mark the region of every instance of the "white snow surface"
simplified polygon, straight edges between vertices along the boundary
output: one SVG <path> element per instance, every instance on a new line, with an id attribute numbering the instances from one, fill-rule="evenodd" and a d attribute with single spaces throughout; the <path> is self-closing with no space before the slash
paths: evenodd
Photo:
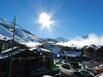
<path id="1" fill-rule="evenodd" d="M 34 47 L 32 46 L 40 45 L 39 40 L 40 42 L 40 39 L 34 35 L 28 33 L 22 30 L 25 30 L 20 27 L 21 26 L 16 25 L 15 31 L 15 35 L 14 40 L 21 44 L 23 44 L 29 47 Z M 3 18 L 3 20 L 1 17 L 0 22 L 0 39 L 3 40 L 9 40 L 13 38 L 13 34 L 11 30 L 10 32 L 10 28 L 13 27 L 9 21 L 7 19 Z M 5 25 L 2 25 L 3 24 Z M 29 32 L 29 31 L 28 30 L 28 32 Z"/>

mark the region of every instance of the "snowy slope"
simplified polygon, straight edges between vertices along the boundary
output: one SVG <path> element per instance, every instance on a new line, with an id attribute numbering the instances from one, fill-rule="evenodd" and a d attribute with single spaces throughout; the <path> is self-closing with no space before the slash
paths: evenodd
<path id="1" fill-rule="evenodd" d="M 0 26 L 0 39 L 3 40 L 7 40 L 12 39 L 11 36 L 12 38 L 12 34 L 13 33 L 9 32 L 9 30 L 8 30 L 4 27 L 1 25 Z"/>
<path id="2" fill-rule="evenodd" d="M 16 25 L 15 32 L 15 41 L 16 41 L 22 44 L 29 45 L 29 43 L 33 45 L 35 45 L 39 44 L 41 42 L 39 41 L 43 41 L 37 37 L 30 32 L 22 28 L 18 25 Z M 7 38 L 11 38 L 12 40 L 12 31 L 11 31 L 13 28 L 12 24 L 6 19 L 1 18 L 0 21 L 0 36 L 3 36 L 1 37 L 0 38 L 0 39 Z M 36 43 L 37 44 L 35 44 L 35 43 Z"/>

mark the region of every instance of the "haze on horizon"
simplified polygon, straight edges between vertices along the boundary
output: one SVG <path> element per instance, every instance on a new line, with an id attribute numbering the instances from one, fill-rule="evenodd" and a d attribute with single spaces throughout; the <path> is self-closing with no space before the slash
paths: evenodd
<path id="1" fill-rule="evenodd" d="M 30 31 L 34 34 L 40 37 L 45 38 L 54 38 L 59 37 L 68 38 L 72 38 L 78 36 L 82 36 L 88 34 L 94 33 L 102 36 L 103 32 L 102 33 L 103 25 L 103 4 L 103 0 L 48 0 L 50 1 L 46 0 L 0 0 L 0 17 L 6 17 L 7 19 L 11 21 L 15 15 L 17 18 L 17 24 L 19 24 L 26 29 Z M 37 23 L 38 21 L 37 22 L 39 15 L 43 12 L 44 12 L 51 15 L 51 20 L 55 21 L 54 22 L 54 24 L 52 24 L 50 30 L 46 29 L 48 28 L 42 29 L 39 23 Z"/>

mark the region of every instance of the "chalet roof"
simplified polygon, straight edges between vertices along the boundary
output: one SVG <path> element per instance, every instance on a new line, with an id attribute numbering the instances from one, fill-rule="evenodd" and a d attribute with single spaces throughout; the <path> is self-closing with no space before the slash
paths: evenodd
<path id="1" fill-rule="evenodd" d="M 68 56 L 68 57 L 80 57 L 82 53 L 83 52 L 78 50 L 76 51 L 76 50 L 73 50 L 73 51 L 65 51 L 65 54 L 59 54 L 63 56 Z M 66 54 L 66 55 L 65 55 Z"/>
<path id="2" fill-rule="evenodd" d="M 68 53 L 68 56 L 75 57 L 80 57 L 82 53 L 83 52 L 74 51 L 73 53 L 72 51 Z"/>
<path id="3" fill-rule="evenodd" d="M 12 52 L 12 48 L 6 50 L 1 53 L 0 54 L 0 59 L 4 59 L 9 57 L 20 53 L 26 50 L 27 49 L 20 49 L 16 47 L 14 47 Z"/>
<path id="4" fill-rule="evenodd" d="M 37 50 L 38 52 L 42 51 L 47 52 L 51 52 L 51 51 L 44 48 L 37 48 L 36 47 L 28 49 L 31 51 Z"/>
<path id="5" fill-rule="evenodd" d="M 52 51 L 42 48 L 38 48 L 37 50 L 39 51 L 50 52 Z"/>
<path id="6" fill-rule="evenodd" d="M 12 50 L 12 48 L 10 48 L 8 49 L 1 52 L 2 53 L 6 53 Z M 13 47 L 14 50 L 18 48 L 17 47 Z"/>
<path id="7" fill-rule="evenodd" d="M 22 49 L 15 47 L 14 47 L 12 52 L 12 48 L 8 49 L 4 51 L 3 50 L 1 54 L 0 52 L 0 59 L 4 59 L 9 57 L 12 56 L 19 54 L 24 51 L 27 51 L 25 50 L 35 53 L 40 52 L 48 52 L 52 53 L 52 52 L 46 49 L 40 48 L 32 48 L 27 50 L 27 49 Z"/>
<path id="8" fill-rule="evenodd" d="M 38 48 L 34 47 L 32 48 L 28 49 L 31 51 L 32 51 Z"/>
<path id="9" fill-rule="evenodd" d="M 34 48 L 28 50 L 35 52 L 34 53 L 40 54 L 38 55 L 43 55 L 45 53 L 46 54 L 53 55 L 55 54 L 51 51 L 43 48 L 35 48 L 33 49 Z"/>

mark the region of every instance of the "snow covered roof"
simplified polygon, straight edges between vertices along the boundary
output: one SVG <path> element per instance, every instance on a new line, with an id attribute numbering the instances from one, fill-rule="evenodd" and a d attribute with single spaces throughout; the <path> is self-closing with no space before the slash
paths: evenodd
<path id="1" fill-rule="evenodd" d="M 29 49 L 31 51 L 32 51 L 36 49 L 38 49 L 34 47 Z"/>
<path id="2" fill-rule="evenodd" d="M 31 51 L 36 50 L 39 52 L 42 51 L 46 52 L 50 52 L 52 51 L 42 48 L 37 48 L 36 47 L 28 49 Z"/>
<path id="3" fill-rule="evenodd" d="M 36 50 L 40 51 L 51 52 L 51 51 L 43 48 L 39 48 Z"/>
<path id="4" fill-rule="evenodd" d="M 16 46 L 15 48 L 14 46 L 13 51 L 12 53 L 12 48 L 8 49 L 1 53 L 0 54 L 0 59 L 4 59 L 10 56 L 12 56 L 22 52 L 23 51 L 27 49 L 18 49 Z"/>
<path id="5" fill-rule="evenodd" d="M 1 52 L 2 53 L 6 53 L 12 50 L 12 48 L 10 48 L 8 49 Z M 14 50 L 18 48 L 17 47 L 13 47 Z"/>
<path id="6" fill-rule="evenodd" d="M 80 57 L 82 53 L 81 51 L 65 51 L 65 54 L 59 54 L 63 56 L 74 57 Z"/>

